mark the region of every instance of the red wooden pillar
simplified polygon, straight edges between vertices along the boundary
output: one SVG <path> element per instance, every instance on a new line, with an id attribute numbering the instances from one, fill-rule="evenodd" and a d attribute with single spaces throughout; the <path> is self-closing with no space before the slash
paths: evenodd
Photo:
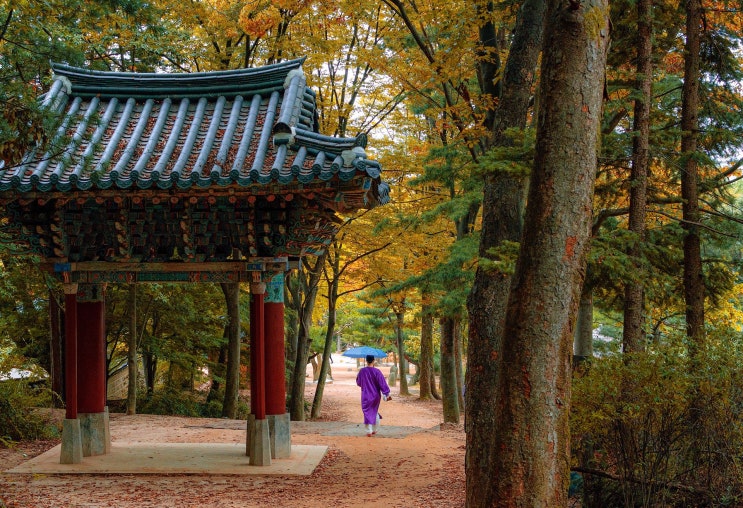
<path id="1" fill-rule="evenodd" d="M 266 397 L 266 414 L 271 415 L 282 415 L 286 413 L 286 405 L 284 335 L 284 273 L 274 274 L 267 286 L 264 308 L 265 314 L 265 369 Z"/>
<path id="2" fill-rule="evenodd" d="M 78 410 L 82 413 L 103 413 L 106 403 L 106 361 L 105 320 L 104 303 L 102 299 L 98 301 L 78 301 L 78 363 L 79 367 L 78 376 L 78 381 L 80 388 L 78 395 Z"/>
<path id="3" fill-rule="evenodd" d="M 264 420 L 266 416 L 265 366 L 264 306 L 265 283 L 259 282 L 251 282 L 250 320 L 250 345 L 251 401 L 251 412 L 257 420 Z M 256 272 L 259 278 L 261 272 Z"/>
<path id="4" fill-rule="evenodd" d="M 78 397 L 77 390 L 78 385 L 77 366 L 77 284 L 65 284 L 65 349 L 64 353 L 65 359 L 65 395 L 66 419 L 77 419 L 77 401 Z"/>
<path id="5" fill-rule="evenodd" d="M 248 418 L 246 452 L 250 459 L 250 464 L 259 466 L 270 465 L 271 461 L 271 452 L 269 422 L 266 418 L 265 353 L 264 316 L 264 303 L 265 283 L 261 282 L 261 272 L 255 271 L 253 275 L 253 280 L 251 284 L 250 329 L 251 363 L 250 367 L 251 377 L 251 414 Z"/>
<path id="6" fill-rule="evenodd" d="M 81 425 L 78 416 L 78 395 L 77 334 L 77 298 L 78 284 L 66 282 L 64 286 L 65 300 L 65 341 L 64 356 L 65 402 L 66 412 L 62 427 L 60 459 L 60 464 L 76 464 L 81 462 L 83 457 Z"/>
<path id="7" fill-rule="evenodd" d="M 103 455 L 110 451 L 110 435 L 106 405 L 106 380 L 107 376 L 106 363 L 104 284 L 79 284 L 77 296 L 77 325 L 78 347 L 77 355 L 78 369 L 78 419 L 80 419 L 82 452 L 84 456 Z"/>

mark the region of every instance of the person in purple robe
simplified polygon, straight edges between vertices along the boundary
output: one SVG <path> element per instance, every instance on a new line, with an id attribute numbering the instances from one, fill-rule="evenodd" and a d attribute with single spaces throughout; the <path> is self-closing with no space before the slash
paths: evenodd
<path id="1" fill-rule="evenodd" d="M 368 437 L 375 435 L 378 430 L 380 419 L 378 412 L 382 396 L 387 400 L 391 400 L 390 389 L 381 371 L 374 366 L 375 359 L 373 355 L 366 355 L 367 366 L 363 368 L 358 372 L 356 380 L 357 385 L 361 387 L 361 405 Z"/>

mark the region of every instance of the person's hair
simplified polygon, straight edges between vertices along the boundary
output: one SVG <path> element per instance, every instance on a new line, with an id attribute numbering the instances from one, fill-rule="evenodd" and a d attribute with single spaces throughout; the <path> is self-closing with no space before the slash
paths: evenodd
<path id="1" fill-rule="evenodd" d="M 367 355 L 366 358 L 366 362 L 369 363 L 373 363 L 375 359 L 374 355 Z"/>

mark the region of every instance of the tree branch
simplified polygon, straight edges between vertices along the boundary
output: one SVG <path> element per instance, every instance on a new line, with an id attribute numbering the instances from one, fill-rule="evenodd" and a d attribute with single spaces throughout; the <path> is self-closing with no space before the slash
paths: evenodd
<path id="1" fill-rule="evenodd" d="M 679 222 L 680 223 L 693 225 L 719 235 L 731 238 L 737 238 L 737 236 L 730 234 L 717 230 L 699 222 L 685 220 L 666 213 L 659 210 L 649 210 L 648 213 L 653 213 L 664 216 L 668 218 Z"/>
<path id="2" fill-rule="evenodd" d="M 743 166 L 743 159 L 740 159 L 726 170 L 712 178 L 707 180 L 700 185 L 702 191 L 713 189 L 725 185 L 729 185 L 736 182 L 742 178 L 743 176 L 739 176 L 731 180 L 720 182 L 720 180 L 724 179 L 736 172 Z"/>
<path id="3" fill-rule="evenodd" d="M 695 487 L 671 482 L 663 482 L 652 480 L 645 480 L 632 477 L 625 477 L 621 476 L 597 469 L 582 467 L 571 467 L 571 471 L 600 477 L 620 482 L 628 482 L 648 486 L 661 487 L 661 488 L 679 491 L 701 496 L 709 497 L 710 493 L 706 490 L 700 490 Z"/>
<path id="4" fill-rule="evenodd" d="M 9 11 L 5 21 L 3 24 L 2 29 L 0 32 L 0 40 L 3 40 L 5 37 L 5 35 L 12 19 L 14 11 L 15 10 L 11 8 Z"/>
<path id="5" fill-rule="evenodd" d="M 700 211 L 708 214 L 726 219 L 743 225 L 743 219 L 722 213 L 712 209 L 702 208 Z"/>

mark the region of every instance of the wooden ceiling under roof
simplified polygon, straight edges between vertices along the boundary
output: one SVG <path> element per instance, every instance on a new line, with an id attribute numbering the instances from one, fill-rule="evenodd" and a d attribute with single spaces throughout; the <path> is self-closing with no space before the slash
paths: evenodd
<path id="1" fill-rule="evenodd" d="M 259 68 L 189 74 L 123 73 L 94 71 L 53 64 L 54 82 L 42 101 L 59 114 L 59 126 L 53 144 L 28 153 L 19 166 L 0 167 L 0 229 L 8 240 L 21 244 L 47 260 L 62 263 L 106 262 L 147 263 L 238 261 L 258 257 L 293 257 L 321 253 L 337 231 L 343 213 L 380 206 L 389 200 L 389 186 L 381 180 L 381 165 L 365 157 L 366 135 L 340 139 L 316 133 L 315 96 L 306 85 L 300 59 Z"/>

